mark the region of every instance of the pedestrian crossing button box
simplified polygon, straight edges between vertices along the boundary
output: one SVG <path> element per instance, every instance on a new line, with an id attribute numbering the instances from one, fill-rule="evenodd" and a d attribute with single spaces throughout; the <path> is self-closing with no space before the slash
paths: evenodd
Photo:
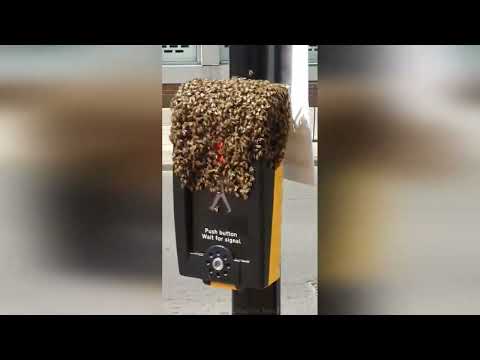
<path id="1" fill-rule="evenodd" d="M 282 204 L 283 158 L 291 122 L 291 117 L 288 90 L 285 86 L 264 81 L 239 79 L 220 81 L 195 80 L 182 86 L 172 101 L 172 128 L 170 138 L 173 144 L 173 177 L 175 232 L 179 271 L 181 275 L 199 279 L 209 286 L 237 290 L 249 288 L 260 289 L 268 287 L 280 278 L 281 209 Z"/>

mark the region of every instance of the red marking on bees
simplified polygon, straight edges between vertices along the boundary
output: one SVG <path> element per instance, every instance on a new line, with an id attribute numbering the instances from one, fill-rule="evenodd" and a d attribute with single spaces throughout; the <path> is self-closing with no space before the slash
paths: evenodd
<path id="1" fill-rule="evenodd" d="M 225 159 L 223 155 L 223 151 L 224 145 L 223 141 L 222 141 L 215 143 L 214 147 L 216 151 L 217 155 L 216 159 L 220 164 L 224 164 L 225 163 Z"/>

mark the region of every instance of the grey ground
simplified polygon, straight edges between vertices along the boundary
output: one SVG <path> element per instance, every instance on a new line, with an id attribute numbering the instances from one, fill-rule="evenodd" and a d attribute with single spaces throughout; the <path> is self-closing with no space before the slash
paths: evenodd
<path id="1" fill-rule="evenodd" d="M 117 266 L 110 269 L 95 267 L 88 262 L 76 267 L 71 265 L 71 260 L 58 252 L 59 245 L 63 248 L 71 246 L 71 238 L 66 236 L 58 236 L 58 230 L 65 224 L 63 219 L 53 215 L 49 203 L 43 196 L 45 189 L 41 176 L 16 169 L 2 167 L 0 171 L 0 266 L 0 314 L 31 314 L 36 315 L 87 314 L 100 315 L 119 314 L 123 315 L 136 314 L 164 314 L 164 303 L 161 290 L 161 279 L 159 275 L 143 269 L 136 264 L 146 257 L 136 253 L 134 259 L 123 256 L 118 251 L 110 252 L 106 258 Z M 159 227 L 123 239 L 117 237 L 113 240 L 141 243 L 140 247 L 157 248 L 156 243 L 160 245 L 161 231 Z M 161 263 L 161 251 L 156 260 Z M 85 242 L 92 239 L 84 238 Z M 120 231 L 124 228 L 115 228 Z"/>

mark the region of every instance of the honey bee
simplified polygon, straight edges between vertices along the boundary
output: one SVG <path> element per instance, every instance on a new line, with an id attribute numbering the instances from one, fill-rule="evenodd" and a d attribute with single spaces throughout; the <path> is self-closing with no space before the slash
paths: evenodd
<path id="1" fill-rule="evenodd" d="M 224 191 L 242 199 L 247 199 L 255 180 L 253 160 L 266 160 L 273 167 L 278 166 L 283 160 L 289 132 L 292 126 L 292 119 L 288 89 L 283 85 L 265 81 L 236 78 L 222 81 L 196 79 L 182 85 L 172 100 L 172 122 L 170 140 L 173 145 L 173 171 L 179 178 L 183 186 L 193 191 L 207 189 L 212 192 Z M 221 154 L 216 146 L 222 140 Z"/>

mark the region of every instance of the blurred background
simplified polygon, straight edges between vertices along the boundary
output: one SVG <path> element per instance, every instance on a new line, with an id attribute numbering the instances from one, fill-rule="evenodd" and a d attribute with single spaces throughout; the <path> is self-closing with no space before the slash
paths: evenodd
<path id="1" fill-rule="evenodd" d="M 320 45 L 318 50 L 319 166 L 319 314 L 480 314 L 479 258 L 480 170 L 480 46 L 457 45 Z"/>
<path id="2" fill-rule="evenodd" d="M 228 45 L 86 46 L 0 46 L 0 314 L 90 314 L 229 313 L 230 294 L 218 292 L 177 276 L 170 194 L 171 172 L 169 133 L 169 101 L 180 84 L 195 77 L 217 79 L 228 78 Z M 282 301 L 286 313 L 314 313 L 317 290 L 319 314 L 480 314 L 478 221 L 480 166 L 480 47 L 463 45 L 309 45 L 311 118 L 317 131 L 311 143 L 318 155 L 318 189 L 285 182 L 284 260 Z M 314 229 L 295 239 L 297 227 Z M 318 240 L 318 259 L 311 250 Z M 318 207 L 318 235 L 315 227 Z M 209 301 L 196 301 L 204 295 Z"/>
<path id="3" fill-rule="evenodd" d="M 0 314 L 123 314 L 162 313 L 161 282 L 162 255 L 161 234 L 161 170 L 162 52 L 160 46 L 102 46 L 46 45 L 28 46 L 0 46 L 0 229 Z"/>

